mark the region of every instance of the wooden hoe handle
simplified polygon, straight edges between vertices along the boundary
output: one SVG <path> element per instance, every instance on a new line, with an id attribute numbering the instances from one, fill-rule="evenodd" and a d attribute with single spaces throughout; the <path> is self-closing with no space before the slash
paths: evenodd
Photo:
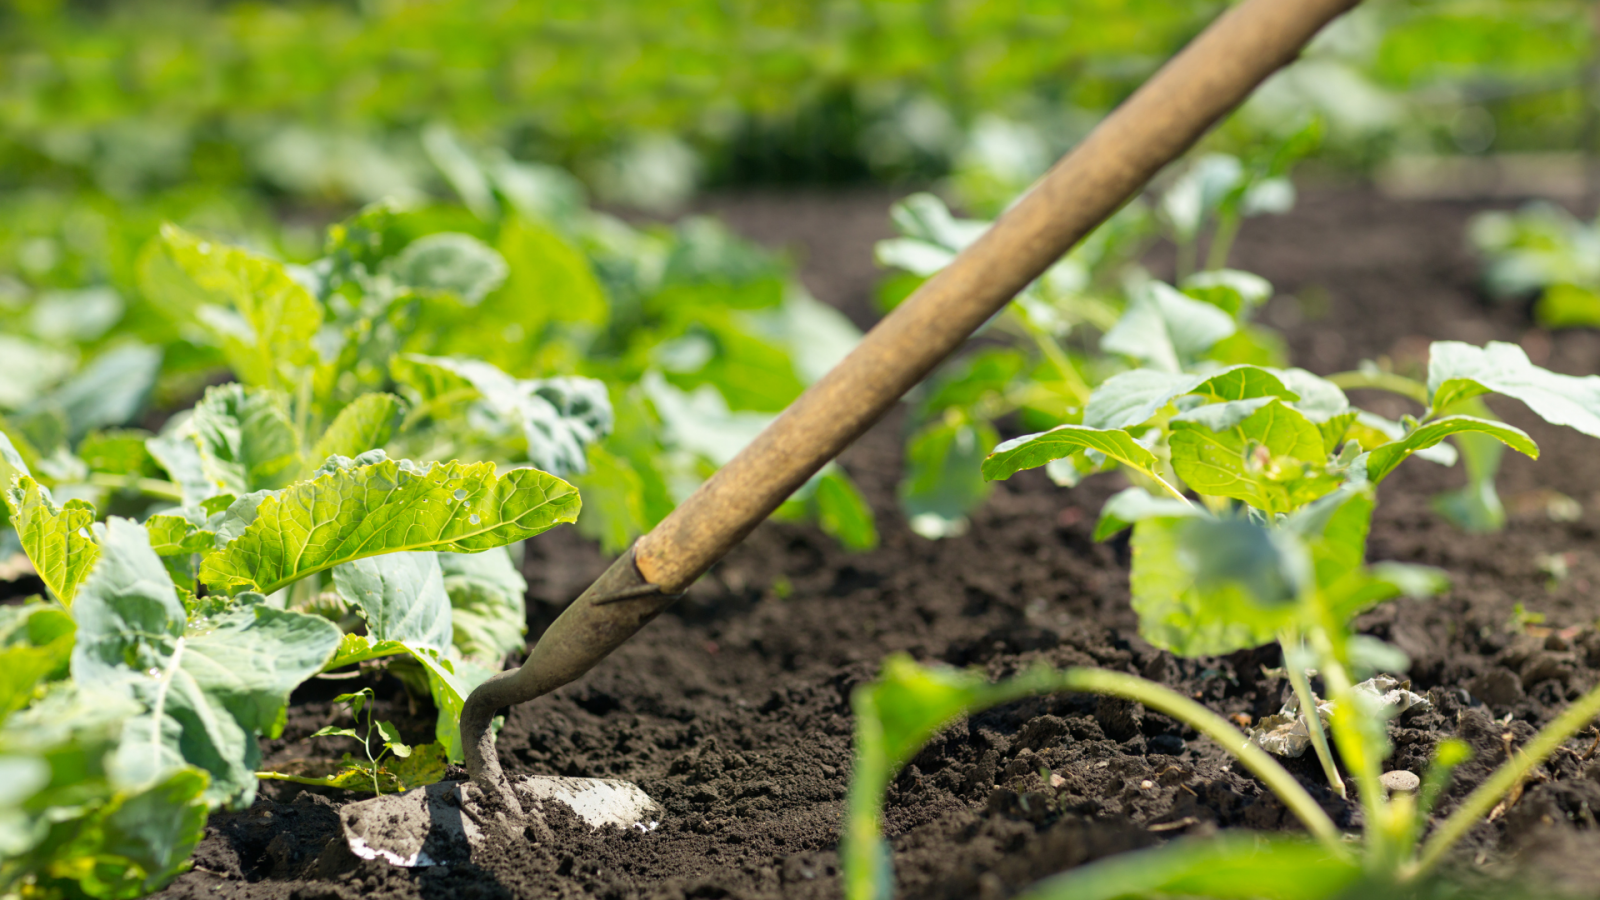
<path id="1" fill-rule="evenodd" d="M 1244 0 L 1221 16 L 1067 154 L 979 239 L 872 329 L 846 358 L 806 391 L 741 452 L 625 554 L 550 626 L 519 670 L 503 672 L 481 685 L 466 701 L 461 723 L 468 769 L 478 782 L 513 803 L 486 730 L 495 710 L 535 698 L 580 676 L 663 610 L 810 477 L 862 433 L 972 333 L 1088 233 L 1135 195 L 1161 168 L 1178 157 L 1270 75 L 1293 60 L 1317 31 L 1360 0 Z"/>

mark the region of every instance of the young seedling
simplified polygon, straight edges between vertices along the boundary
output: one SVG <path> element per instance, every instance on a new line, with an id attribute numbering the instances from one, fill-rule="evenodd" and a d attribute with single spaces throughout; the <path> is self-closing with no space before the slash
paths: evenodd
<path id="1" fill-rule="evenodd" d="M 1445 586 L 1441 574 L 1425 567 L 1364 561 L 1377 484 L 1409 456 L 1430 451 L 1449 435 L 1477 432 L 1533 457 L 1539 452 L 1530 437 L 1509 424 L 1456 413 L 1463 403 L 1492 392 L 1519 399 L 1547 420 L 1600 437 L 1600 377 L 1574 378 L 1539 369 L 1514 345 L 1438 342 L 1432 346 L 1424 415 L 1395 426 L 1351 406 L 1337 386 L 1303 371 L 1240 365 L 1198 374 L 1148 367 L 1113 377 L 1096 389 L 1079 422 L 1005 442 L 984 463 L 984 476 L 997 479 L 1065 457 L 1086 472 L 1121 466 L 1138 483 L 1107 501 L 1094 534 L 1101 540 L 1133 527 L 1131 591 L 1143 638 L 1182 656 L 1218 655 L 1278 640 L 1309 736 L 1336 791 L 1341 780 L 1322 730 L 1322 714 L 1361 803 L 1365 831 L 1359 849 L 1345 844 L 1321 810 L 1278 764 L 1231 726 L 1157 684 L 1100 670 L 1035 671 L 995 686 L 976 676 L 921 669 L 905 660 L 890 661 L 880 682 L 857 691 L 858 763 L 846 852 L 852 898 L 885 897 L 886 855 L 877 838 L 878 806 L 889 777 L 935 729 L 959 714 L 1042 689 L 1086 691 L 1135 699 L 1212 737 L 1266 783 L 1323 845 L 1327 891 L 1270 887 L 1289 861 L 1306 858 L 1303 847 L 1276 840 L 1244 853 L 1237 841 L 1164 847 L 1135 862 L 1110 862 L 1085 876 L 1108 893 L 1056 882 L 1041 897 L 1108 897 L 1140 891 L 1195 891 L 1208 867 L 1226 861 L 1256 896 L 1328 897 L 1361 876 L 1389 884 L 1410 884 L 1437 867 L 1451 846 L 1550 753 L 1600 713 L 1600 688 L 1582 697 L 1471 794 L 1419 847 L 1431 808 L 1465 749 L 1453 741 L 1441 744 L 1419 794 L 1389 793 L 1380 782 L 1383 761 L 1391 754 L 1384 723 L 1395 711 L 1361 680 L 1408 665 L 1400 651 L 1352 630 L 1356 614 L 1392 596 L 1437 594 Z M 1305 676 L 1314 667 L 1324 681 L 1327 703 L 1319 703 Z M 1185 338 L 1169 316 L 1167 338 Z"/>
<path id="2" fill-rule="evenodd" d="M 434 742 L 414 748 L 402 742 L 394 725 L 386 720 L 377 720 L 374 706 L 376 698 L 372 688 L 363 688 L 359 691 L 337 695 L 333 702 L 347 705 L 353 719 L 360 727 L 362 712 L 366 712 L 365 734 L 349 727 L 327 726 L 310 735 L 309 738 L 342 737 L 359 741 L 366 759 L 362 761 L 347 753 L 342 758 L 336 771 L 326 776 L 318 777 L 268 771 L 256 773 L 259 778 L 362 791 L 368 784 L 375 795 L 382 795 L 386 786 L 392 793 L 437 782 L 443 775 L 445 760 L 443 748 Z M 378 752 L 373 754 L 374 730 L 380 739 Z M 386 756 L 392 756 L 395 761 L 384 763 Z"/>

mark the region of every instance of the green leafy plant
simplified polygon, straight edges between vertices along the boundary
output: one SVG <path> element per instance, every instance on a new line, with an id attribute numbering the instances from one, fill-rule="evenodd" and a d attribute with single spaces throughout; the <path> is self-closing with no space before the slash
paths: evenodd
<path id="1" fill-rule="evenodd" d="M 984 461 L 984 477 L 999 478 L 1065 458 L 1085 473 L 1119 466 L 1136 484 L 1105 503 L 1095 534 L 1101 540 L 1132 527 L 1132 600 L 1146 641 L 1182 656 L 1208 656 L 1279 642 L 1295 702 L 1246 737 L 1211 713 L 1163 687 L 1127 674 L 1094 670 L 1034 671 L 994 686 L 980 676 L 925 669 L 905 660 L 891 660 L 879 681 L 856 692 L 858 758 L 846 852 L 851 897 L 887 896 L 886 852 L 877 837 L 879 806 L 886 781 L 935 730 L 960 714 L 1031 693 L 1056 690 L 1085 691 L 1137 700 L 1210 736 L 1248 767 L 1300 818 L 1322 849 L 1277 838 L 1243 853 L 1239 841 L 1176 844 L 1091 870 L 1082 889 L 1070 878 L 1040 890 L 1040 897 L 1088 897 L 1233 884 L 1215 896 L 1331 897 L 1361 876 L 1389 884 L 1410 883 L 1436 868 L 1451 845 L 1535 766 L 1600 712 L 1600 689 L 1583 696 L 1479 787 L 1423 842 L 1424 826 L 1452 768 L 1465 759 L 1465 745 L 1443 742 L 1418 796 L 1389 795 L 1378 780 L 1390 748 L 1383 723 L 1416 699 L 1383 672 L 1403 671 L 1409 663 L 1398 650 L 1352 630 L 1355 615 L 1395 595 L 1432 595 L 1445 587 L 1441 573 L 1422 566 L 1365 562 L 1376 485 L 1409 456 L 1428 452 L 1451 435 L 1476 432 L 1534 457 L 1539 450 L 1525 433 L 1504 423 L 1460 414 L 1459 407 L 1491 392 L 1519 399 L 1548 421 L 1600 437 L 1600 377 L 1576 378 L 1538 369 L 1515 345 L 1436 342 L 1431 349 L 1425 415 L 1394 428 L 1352 406 L 1334 384 L 1300 370 L 1234 365 L 1195 375 L 1164 368 L 1142 368 L 1109 378 L 1095 390 L 1079 422 L 1004 442 Z M 1349 846 L 1309 795 L 1262 748 L 1283 752 L 1296 735 L 1299 748 L 1313 747 L 1336 794 L 1347 790 L 1330 746 L 1353 778 L 1366 829 L 1359 850 Z M 1314 889 L 1274 875 L 1308 854 L 1330 869 Z M 1238 877 L 1232 882 L 1207 880 L 1207 867 L 1226 863 Z M 1309 674 L 1320 674 L 1324 696 L 1314 693 Z M 1177 345 L 1195 332 L 1168 332 Z"/>
<path id="2" fill-rule="evenodd" d="M 1469 228 L 1469 237 L 1484 261 L 1483 283 L 1492 297 L 1503 302 L 1535 296 L 1534 313 L 1537 322 L 1549 328 L 1595 327 L 1600 324 L 1600 233 L 1594 224 L 1583 223 L 1566 210 L 1551 203 L 1533 203 L 1516 212 L 1486 212 L 1474 217 Z"/>
<path id="3" fill-rule="evenodd" d="M 58 504 L 1 434 L 0 455 L 13 472 L 5 500 L 23 543 L 55 601 L 7 620 L 3 653 L 9 662 L 0 733 L 20 729 L 19 761 L 29 776 L 7 797 L 6 840 L 22 860 L 3 871 L 10 884 L 42 885 L 71 880 L 92 896 L 138 896 L 179 873 L 207 811 L 220 804 L 248 805 L 256 791 L 260 736 L 280 733 L 290 692 L 309 677 L 365 660 L 399 655 L 413 660 L 439 711 L 438 744 L 410 750 L 370 716 L 398 763 L 371 756 L 358 775 L 376 791 L 440 778 L 445 758 L 461 759 L 458 714 L 466 693 L 491 672 L 456 648 L 450 591 L 463 597 L 463 644 L 496 666 L 512 642 L 520 649 L 522 584 L 503 548 L 577 517 L 580 499 L 572 485 L 534 468 L 497 472 L 493 464 L 412 463 L 372 449 L 354 459 L 335 455 L 301 481 L 292 476 L 295 443 L 264 439 L 251 423 L 269 422 L 268 435 L 284 426 L 260 392 L 225 388 L 209 396 L 197 434 L 222 433 L 236 440 L 194 444 L 195 456 L 227 446 L 239 452 L 217 454 L 217 469 L 255 490 L 149 516 L 142 524 L 116 515 L 98 523 L 95 507 L 80 499 Z M 160 845 L 129 849 L 124 831 L 136 810 L 177 830 L 148 832 Z M 324 615 L 330 604 L 354 612 L 363 633 L 345 633 Z M 296 593 L 297 584 L 329 574 L 332 595 Z M 27 737 L 51 709 L 64 715 L 50 735 Z M 351 764 L 316 783 L 348 787 L 357 779 Z M 54 752 L 69 754 L 59 783 L 47 772 Z M 65 798 L 87 791 L 84 803 L 64 809 Z M 83 769 L 83 753 L 95 755 L 98 768 Z"/>

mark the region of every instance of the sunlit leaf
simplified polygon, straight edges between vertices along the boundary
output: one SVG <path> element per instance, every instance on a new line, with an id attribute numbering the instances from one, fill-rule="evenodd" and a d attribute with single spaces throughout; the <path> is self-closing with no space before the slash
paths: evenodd
<path id="1" fill-rule="evenodd" d="M 353 457 L 370 450 L 383 448 L 393 434 L 404 406 L 403 401 L 391 394 L 376 392 L 362 395 L 343 409 L 317 441 L 309 459 L 312 464 L 318 465 L 333 455 Z"/>
<path id="2" fill-rule="evenodd" d="M 1303 415 L 1275 397 L 1260 398 L 1202 406 L 1173 418 L 1169 443 L 1174 471 L 1193 489 L 1202 494 L 1235 498 L 1270 513 L 1286 512 L 1337 487 L 1340 480 L 1322 472 L 1328 456 L 1320 430 Z"/>
<path id="3" fill-rule="evenodd" d="M 1435 445 L 1449 436 L 1465 432 L 1485 434 L 1537 460 L 1539 453 L 1538 447 L 1524 431 L 1501 422 L 1459 415 L 1441 418 L 1419 426 L 1401 439 L 1384 444 L 1371 451 L 1367 461 L 1368 478 L 1376 483 L 1380 481 L 1411 454 Z"/>
<path id="4" fill-rule="evenodd" d="M 15 477 L 5 495 L 13 528 L 36 571 L 54 596 L 64 605 L 71 606 L 78 588 L 99 556 L 99 549 L 90 531 L 96 517 L 95 507 L 85 501 L 72 499 L 57 508 L 48 491 L 30 477 Z"/>
<path id="5" fill-rule="evenodd" d="M 1577 377 L 1554 373 L 1533 365 L 1519 345 L 1492 341 L 1482 349 L 1458 342 L 1440 341 L 1431 344 L 1428 380 L 1430 403 L 1434 410 L 1443 410 L 1462 400 L 1488 393 L 1499 393 L 1521 401 L 1551 424 L 1570 426 L 1587 435 L 1600 437 L 1600 375 Z"/>
<path id="6" fill-rule="evenodd" d="M 285 486 L 298 474 L 301 466 L 298 437 L 286 411 L 284 397 L 273 392 L 232 383 L 209 388 L 194 410 L 191 422 L 203 470 L 220 492 L 240 496 L 257 490 L 272 490 Z"/>
<path id="7" fill-rule="evenodd" d="M 257 506 L 239 508 L 236 519 L 245 524 L 236 538 L 204 558 L 200 579 L 215 589 L 250 589 L 270 593 L 302 577 L 346 562 L 395 551 L 428 550 L 475 552 L 525 539 L 576 518 L 581 504 L 574 487 L 538 469 L 513 469 L 497 477 L 493 463 L 417 463 L 384 459 L 379 452 L 365 465 L 341 457 L 324 466 L 314 478 L 261 498 Z"/>
<path id="8" fill-rule="evenodd" d="M 1002 480 L 1021 470 L 1035 468 L 1051 461 L 1089 449 L 1153 477 L 1159 478 L 1157 457 L 1125 431 L 1095 429 L 1080 425 L 1066 424 L 1042 433 L 1019 437 L 1000 444 L 983 462 L 982 473 L 985 480 Z"/>
<path id="9" fill-rule="evenodd" d="M 1020 896 L 1023 900 L 1120 900 L 1124 898 L 1155 896 L 1207 897 L 1216 900 L 1328 900 L 1342 896 L 1363 874 L 1360 862 L 1334 856 L 1325 846 L 1298 839 L 1242 833 L 1229 833 L 1205 839 L 1187 839 L 1156 848 L 1120 854 L 1063 873 L 1032 886 Z"/>

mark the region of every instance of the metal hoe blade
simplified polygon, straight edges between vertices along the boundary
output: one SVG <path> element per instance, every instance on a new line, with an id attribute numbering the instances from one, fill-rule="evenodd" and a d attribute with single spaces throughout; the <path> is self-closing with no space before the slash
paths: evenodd
<path id="1" fill-rule="evenodd" d="M 370 860 L 380 859 L 402 867 L 428 867 L 469 861 L 472 849 L 481 843 L 489 827 L 475 810 L 473 795 L 477 788 L 471 782 L 442 782 L 402 793 L 386 795 L 344 806 L 339 813 L 348 846 L 357 857 Z M 594 829 L 608 824 L 650 832 L 658 826 L 659 807 L 636 785 L 626 781 L 552 776 L 526 776 L 510 781 L 531 816 L 555 801 L 563 804 Z"/>

